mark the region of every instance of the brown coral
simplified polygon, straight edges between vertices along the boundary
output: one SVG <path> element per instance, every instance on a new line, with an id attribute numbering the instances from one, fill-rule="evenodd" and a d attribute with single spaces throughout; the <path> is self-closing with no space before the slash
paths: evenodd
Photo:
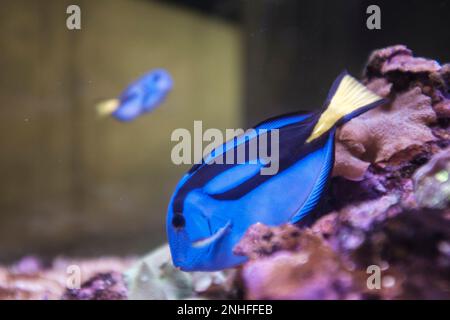
<path id="1" fill-rule="evenodd" d="M 246 264 L 242 272 L 243 277 L 246 288 L 247 298 L 252 299 L 351 299 L 360 297 L 361 288 L 361 281 L 360 274 L 352 272 L 341 262 L 339 258 L 320 236 L 314 234 L 308 230 L 302 232 L 300 236 L 292 237 L 292 231 L 290 226 L 283 226 L 276 229 L 280 248 L 292 247 L 294 240 L 296 240 L 296 248 L 294 252 L 283 249 L 267 257 L 261 257 Z M 250 243 L 255 237 L 255 232 L 262 231 L 260 239 L 266 235 L 268 227 L 261 225 L 243 237 L 242 243 Z M 262 244 L 257 241 L 256 248 Z M 254 251 L 249 251 L 251 257 Z"/>
<path id="2" fill-rule="evenodd" d="M 107 273 L 101 273 L 97 274 L 82 285 L 80 289 L 69 289 L 64 293 L 63 299 L 68 300 L 124 300 L 127 296 L 127 291 L 121 273 L 115 272 L 111 272 Z"/>
<path id="3" fill-rule="evenodd" d="M 239 252 L 251 258 L 242 271 L 247 298 L 292 299 L 364 298 L 379 299 L 448 299 L 450 295 L 449 269 L 450 261 L 450 213 L 448 209 L 449 177 L 449 151 L 439 152 L 450 146 L 450 124 L 448 107 L 449 65 L 440 66 L 433 60 L 413 57 L 412 52 L 404 46 L 396 46 L 374 51 L 367 65 L 364 83 L 375 92 L 390 99 L 390 103 L 362 115 L 343 126 L 336 136 L 336 160 L 334 173 L 344 177 L 334 177 L 321 205 L 314 213 L 323 216 L 308 229 L 299 229 L 294 237 L 287 234 L 292 227 L 283 226 L 272 228 L 265 226 L 251 227 L 239 245 Z M 372 266 L 380 270 L 380 287 L 373 289 L 368 284 L 368 271 Z"/>
<path id="4" fill-rule="evenodd" d="M 79 267 L 80 272 L 82 289 L 81 293 L 86 294 L 85 298 L 109 299 L 113 297 L 120 298 L 124 298 L 125 294 L 121 273 L 131 264 L 131 259 L 110 258 L 106 257 L 89 260 L 78 260 L 56 259 L 50 268 L 44 268 L 38 259 L 33 257 L 26 257 L 10 268 L 0 267 L 0 300 L 3 299 L 61 299 L 66 290 L 66 286 L 70 275 L 68 267 L 73 266 Z M 99 286 L 102 281 L 103 288 L 87 295 L 90 285 Z M 73 297 L 76 293 L 74 290 L 71 295 L 67 295 L 66 298 Z M 99 280 L 99 274 L 102 274 L 100 282 L 95 280 Z"/>
<path id="5" fill-rule="evenodd" d="M 443 99 L 441 102 L 437 103 L 434 107 L 434 109 L 438 117 L 445 118 L 449 118 L 450 116 L 450 100 L 446 99 Z"/>
<path id="6" fill-rule="evenodd" d="M 422 207 L 445 209 L 450 203 L 450 179 L 449 175 L 450 169 L 450 147 L 434 155 L 428 163 L 415 172 L 413 177 L 414 185 L 414 194 L 416 202 Z"/>
<path id="7" fill-rule="evenodd" d="M 347 205 L 338 211 L 334 211 L 320 218 L 313 224 L 312 228 L 316 233 L 334 237 L 339 240 L 339 247 L 348 248 L 348 249 L 357 247 L 364 239 L 358 236 L 368 230 L 378 221 L 385 219 L 389 209 L 399 203 L 399 196 L 391 194 L 374 200 L 366 201 Z M 348 227 L 356 232 L 352 234 L 348 234 Z"/>
<path id="8" fill-rule="evenodd" d="M 234 249 L 234 253 L 238 255 L 244 255 L 252 259 L 256 259 L 263 256 L 269 255 L 274 252 L 281 250 L 292 250 L 298 246 L 298 238 L 300 234 L 299 229 L 292 225 L 284 225 L 277 227 L 270 227 L 260 223 L 256 223 L 249 228 L 244 236 Z"/>
<path id="9" fill-rule="evenodd" d="M 366 79 L 370 79 L 383 77 L 387 77 L 390 81 L 395 83 L 397 88 L 399 87 L 395 80 L 398 80 L 404 77 L 410 77 L 410 79 L 414 79 L 414 74 L 420 74 L 421 81 L 426 81 L 426 78 L 433 77 L 437 74 L 445 74 L 447 69 L 434 60 L 413 56 L 413 52 L 404 45 L 396 45 L 393 46 L 373 51 L 368 60 L 365 71 Z"/>
<path id="10" fill-rule="evenodd" d="M 394 154 L 411 146 L 416 145 L 421 145 L 426 142 L 431 141 L 435 139 L 430 129 L 427 125 L 433 123 L 436 119 L 435 114 L 431 106 L 431 102 L 430 98 L 422 94 L 420 88 L 416 87 L 400 95 L 394 100 L 392 104 L 372 110 L 351 121 L 342 127 L 338 134 L 338 138 L 340 142 L 345 144 L 348 148 L 361 157 L 371 162 L 381 162 L 389 160 Z"/>
<path id="11" fill-rule="evenodd" d="M 363 176 L 370 163 L 386 162 L 395 154 L 412 146 L 419 146 L 427 142 L 435 140 L 431 130 L 427 125 L 436 121 L 436 117 L 431 105 L 430 98 L 422 94 L 420 88 L 416 87 L 400 95 L 390 104 L 367 112 L 345 124 L 337 133 L 336 156 L 334 174 L 344 176 L 353 180 L 358 180 Z"/>
<path id="12" fill-rule="evenodd" d="M 450 220 L 446 211 L 422 209 L 420 210 L 406 210 L 394 217 L 374 226 L 368 234 L 363 244 L 352 253 L 352 260 L 359 266 L 364 268 L 368 265 L 377 264 L 383 266 L 383 278 L 389 275 L 391 283 L 395 285 L 396 291 L 383 289 L 375 293 L 381 299 L 449 299 L 450 295 L 450 242 Z"/>
<path id="13" fill-rule="evenodd" d="M 426 142 L 436 140 L 429 126 L 437 121 L 437 117 L 445 118 L 450 116 L 450 106 L 447 98 L 449 73 L 449 68 L 448 64 L 441 67 L 440 63 L 429 59 L 414 57 L 411 50 L 402 45 L 398 45 L 374 51 L 371 55 L 367 64 L 363 81 L 369 88 L 381 96 L 390 98 L 390 104 L 367 112 L 345 124 L 338 132 L 336 139 L 336 157 L 333 175 L 357 181 L 362 179 L 370 164 L 385 162 L 398 153 L 415 146 L 421 146 Z"/>

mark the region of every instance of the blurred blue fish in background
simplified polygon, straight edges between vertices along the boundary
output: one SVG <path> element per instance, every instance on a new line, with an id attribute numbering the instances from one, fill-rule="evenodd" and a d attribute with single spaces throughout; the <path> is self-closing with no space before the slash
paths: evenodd
<path id="1" fill-rule="evenodd" d="M 171 90 L 173 86 L 173 80 L 169 73 L 163 69 L 154 69 L 143 76 L 128 86 L 118 99 L 112 99 L 101 102 L 97 105 L 97 110 L 99 114 L 103 116 L 107 115 L 111 115 L 118 120 L 125 122 L 131 121 L 143 114 L 151 111 L 164 101 L 165 98 Z"/>

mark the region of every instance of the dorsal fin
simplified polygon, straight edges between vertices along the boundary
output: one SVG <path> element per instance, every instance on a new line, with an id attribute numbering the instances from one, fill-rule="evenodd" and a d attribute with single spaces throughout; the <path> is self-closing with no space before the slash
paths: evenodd
<path id="1" fill-rule="evenodd" d="M 321 115 L 312 132 L 306 142 L 310 142 L 319 137 L 334 126 L 340 124 L 342 119 L 347 121 L 363 112 L 367 111 L 367 109 L 375 107 L 385 102 L 385 100 L 368 89 L 354 78 L 344 72 L 334 82 L 327 99 L 328 105 L 326 109 Z"/>
<path id="2" fill-rule="evenodd" d="M 206 163 L 210 163 L 215 158 L 224 154 L 231 149 L 235 148 L 249 140 L 256 137 L 258 133 L 258 131 L 262 129 L 269 130 L 279 128 L 291 124 L 304 121 L 312 115 L 310 114 L 297 113 L 286 114 L 279 116 L 271 118 L 260 123 L 252 128 L 253 130 L 246 131 L 246 135 L 237 136 L 227 141 L 222 145 L 217 147 L 207 156 L 203 159 L 202 164 Z M 191 167 L 190 173 L 198 169 L 201 165 L 201 164 Z"/>
<path id="3" fill-rule="evenodd" d="M 264 121 L 260 123 L 253 128 L 257 129 L 271 129 L 280 128 L 284 126 L 298 122 L 301 122 L 311 116 L 311 115 L 312 114 L 295 112 L 295 113 L 286 114 L 281 116 L 273 117 Z"/>

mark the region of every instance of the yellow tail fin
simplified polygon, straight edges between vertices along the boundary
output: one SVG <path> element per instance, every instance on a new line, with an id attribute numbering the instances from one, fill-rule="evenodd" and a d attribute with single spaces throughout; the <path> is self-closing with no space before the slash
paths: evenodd
<path id="1" fill-rule="evenodd" d="M 381 97 L 372 92 L 359 82 L 348 74 L 344 74 L 335 82 L 332 89 L 333 95 L 326 110 L 321 115 L 311 134 L 305 142 L 310 142 L 319 137 L 330 129 L 342 118 L 353 113 L 359 109 L 373 104 L 378 101 L 382 102 L 384 100 Z"/>
<path id="2" fill-rule="evenodd" d="M 106 116 L 111 114 L 118 108 L 119 104 L 120 103 L 118 99 L 110 99 L 101 102 L 96 105 L 97 112 L 99 115 L 100 116 Z"/>

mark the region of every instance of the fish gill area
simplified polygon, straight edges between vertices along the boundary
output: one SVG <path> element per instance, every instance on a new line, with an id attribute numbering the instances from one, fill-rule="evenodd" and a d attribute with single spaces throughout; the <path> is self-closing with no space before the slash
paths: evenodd
<path id="1" fill-rule="evenodd" d="M 0 297 L 27 299 L 179 299 L 191 298 L 210 299 L 216 298 L 251 299 L 450 299 L 450 293 L 450 64 L 441 64 L 429 58 L 416 57 L 406 46 L 397 45 L 373 51 L 369 57 L 361 81 L 377 94 L 388 99 L 389 103 L 366 113 L 350 121 L 338 130 L 336 137 L 335 163 L 333 177 L 320 205 L 308 220 L 299 225 L 285 225 L 274 227 L 258 224 L 251 226 L 234 250 L 236 254 L 248 256 L 248 262 L 236 269 L 219 272 L 182 272 L 172 267 L 168 247 L 162 246 L 141 259 L 110 257 L 76 262 L 83 267 L 85 276 L 79 288 L 67 289 L 67 269 L 75 262 L 59 259 L 46 266 L 33 256 L 25 258 L 14 265 L 0 268 Z"/>

